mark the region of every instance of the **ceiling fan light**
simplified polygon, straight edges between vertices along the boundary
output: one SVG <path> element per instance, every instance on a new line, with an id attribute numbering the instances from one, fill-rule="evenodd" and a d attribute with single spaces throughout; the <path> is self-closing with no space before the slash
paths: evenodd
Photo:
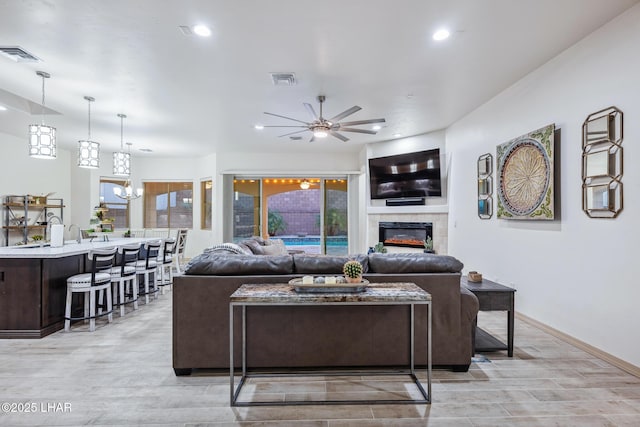
<path id="1" fill-rule="evenodd" d="M 320 128 L 322 129 L 314 129 L 313 133 L 315 137 L 320 138 L 324 138 L 328 136 L 328 132 L 324 129 Z"/>

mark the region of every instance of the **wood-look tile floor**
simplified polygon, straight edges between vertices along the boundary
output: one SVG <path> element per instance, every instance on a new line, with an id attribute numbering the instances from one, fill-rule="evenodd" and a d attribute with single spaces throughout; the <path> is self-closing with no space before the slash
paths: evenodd
<path id="1" fill-rule="evenodd" d="M 0 426 L 38 425 L 118 425 L 313 426 L 640 426 L 640 380 L 584 352 L 521 321 L 516 320 L 515 356 L 509 359 L 504 352 L 486 353 L 465 373 L 434 370 L 432 405 L 395 404 L 377 405 L 302 406 L 229 408 L 229 376 L 202 372 L 186 377 L 175 377 L 171 365 L 171 291 L 157 300 L 122 318 L 115 314 L 113 324 L 100 323 L 96 332 L 90 334 L 82 324 L 71 333 L 59 332 L 39 340 L 0 340 Z M 415 394 L 413 387 L 402 377 L 367 376 L 363 377 L 309 377 L 250 381 L 242 392 L 243 399 L 277 400 L 364 397 L 397 397 Z M 504 339 L 506 318 L 505 313 L 480 313 L 479 323 L 490 332 Z"/>

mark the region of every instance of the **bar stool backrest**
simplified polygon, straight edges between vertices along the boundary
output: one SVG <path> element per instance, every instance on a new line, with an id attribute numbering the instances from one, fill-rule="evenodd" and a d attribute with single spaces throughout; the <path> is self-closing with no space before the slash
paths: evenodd
<path id="1" fill-rule="evenodd" d="M 160 240 L 156 241 L 153 241 L 145 243 L 146 257 L 145 269 L 150 269 L 149 264 L 150 260 L 157 260 L 160 250 L 162 244 Z"/>
<path id="2" fill-rule="evenodd" d="M 176 249 L 176 241 L 173 239 L 165 239 L 162 254 L 162 262 L 164 263 L 168 263 L 172 261 L 172 257 Z"/>
<path id="3" fill-rule="evenodd" d="M 183 257 L 186 245 L 188 229 L 178 229 L 176 239 L 176 247 L 175 251 L 176 253 L 179 257 Z"/>
<path id="4" fill-rule="evenodd" d="M 121 268 L 121 277 L 125 277 L 125 266 L 134 264 L 137 262 L 141 247 L 141 245 L 135 244 L 130 245 L 122 246 L 121 249 L 120 260 L 119 264 Z"/>
<path id="5" fill-rule="evenodd" d="M 92 251 L 89 256 L 91 261 L 91 281 L 92 285 L 95 284 L 95 277 L 96 273 L 105 271 L 109 270 L 113 267 L 116 255 L 117 248 L 113 248 L 101 249 L 97 249 Z"/>

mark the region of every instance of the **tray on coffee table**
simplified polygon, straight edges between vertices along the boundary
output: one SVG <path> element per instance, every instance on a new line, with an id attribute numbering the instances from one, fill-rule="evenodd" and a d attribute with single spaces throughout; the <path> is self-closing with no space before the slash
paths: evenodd
<path id="1" fill-rule="evenodd" d="M 295 291 L 301 293 L 356 293 L 365 291 L 370 282 L 364 279 L 358 283 L 348 283 L 326 284 L 321 283 L 305 284 L 302 283 L 302 278 L 296 278 L 290 280 L 288 283 L 293 286 Z"/>

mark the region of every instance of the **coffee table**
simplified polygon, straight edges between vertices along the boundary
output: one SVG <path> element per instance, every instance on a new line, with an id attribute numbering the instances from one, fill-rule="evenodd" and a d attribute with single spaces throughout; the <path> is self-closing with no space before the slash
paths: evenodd
<path id="1" fill-rule="evenodd" d="M 229 335 L 230 339 L 230 406 L 303 405 L 350 404 L 360 404 L 431 403 L 431 371 L 432 367 L 431 340 L 432 317 L 431 302 L 431 295 L 413 283 L 372 283 L 361 293 L 297 293 L 291 284 L 246 284 L 237 289 L 230 297 Z M 290 371 L 269 374 L 252 372 L 247 368 L 246 357 L 247 342 L 252 337 L 247 334 L 246 321 L 246 313 L 249 306 L 290 306 L 293 305 L 301 306 L 346 305 L 360 306 L 371 305 L 410 305 L 410 366 L 406 369 L 382 370 L 367 369 L 354 371 L 334 371 L 328 372 L 323 370 L 298 372 Z M 360 376 L 369 373 L 379 375 L 409 375 L 423 398 L 416 399 L 318 400 L 278 401 L 239 401 L 239 396 L 242 388 L 248 378 L 305 375 L 335 375 L 339 376 L 356 375 Z M 426 305 L 428 313 L 427 333 L 427 390 L 425 390 L 416 375 L 414 363 L 415 355 L 414 337 L 415 305 Z M 242 371 L 240 380 L 236 389 L 235 382 L 234 357 L 234 307 L 240 307 L 242 319 Z"/>

